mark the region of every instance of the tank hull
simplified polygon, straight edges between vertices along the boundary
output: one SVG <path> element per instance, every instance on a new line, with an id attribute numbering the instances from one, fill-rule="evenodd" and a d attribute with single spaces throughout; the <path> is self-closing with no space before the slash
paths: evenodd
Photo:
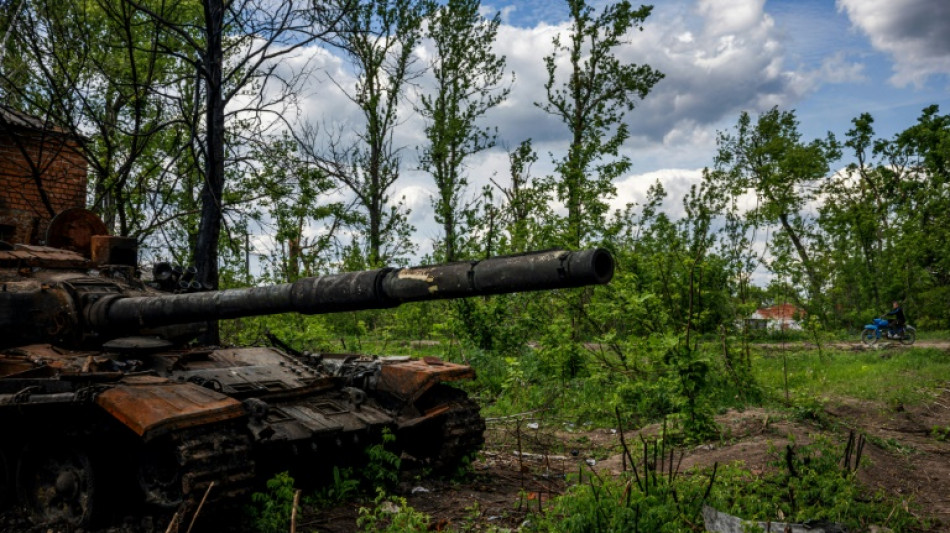
<path id="1" fill-rule="evenodd" d="M 31 509 L 36 523 L 64 522 L 81 527 L 103 517 L 103 501 L 114 501 L 116 494 L 157 507 L 171 509 L 207 495 L 212 502 L 250 492 L 255 482 L 282 470 L 296 471 L 303 482 L 335 467 L 360 462 L 365 447 L 381 442 L 384 429 L 394 434 L 400 450 L 435 469 L 451 467 L 481 447 L 484 425 L 475 403 L 445 383 L 473 377 L 472 368 L 435 359 L 372 358 L 349 354 L 311 354 L 298 358 L 275 348 L 203 348 L 157 351 L 139 360 L 122 353 L 65 350 L 48 345 L 32 345 L 0 352 L 0 427 L 4 428 L 0 493 L 9 502 L 15 497 Z"/>

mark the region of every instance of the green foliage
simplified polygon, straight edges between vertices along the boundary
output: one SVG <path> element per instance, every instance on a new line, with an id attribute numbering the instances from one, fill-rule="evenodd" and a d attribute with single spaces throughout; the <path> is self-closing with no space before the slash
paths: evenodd
<path id="1" fill-rule="evenodd" d="M 757 199 L 756 207 L 746 215 L 755 225 L 778 224 L 780 228 L 772 242 L 773 272 L 790 276 L 808 289 L 812 304 L 820 308 L 821 288 L 824 281 L 824 275 L 817 252 L 816 238 L 804 207 L 810 201 L 814 183 L 826 176 L 831 162 L 840 157 L 840 146 L 830 132 L 826 139 L 817 139 L 807 143 L 802 142 L 798 122 L 793 111 L 781 111 L 776 107 L 759 115 L 755 122 L 745 111 L 740 115 L 734 134 L 720 133 L 714 171 L 711 175 L 717 185 L 736 197 L 751 192 Z"/>
<path id="2" fill-rule="evenodd" d="M 533 531 L 546 532 L 585 533 L 592 532 L 615 533 L 640 531 L 645 532 L 677 532 L 692 531 L 690 524 L 700 523 L 705 490 L 711 479 L 707 476 L 674 475 L 673 480 L 665 475 L 634 475 L 628 471 L 617 477 L 608 476 L 603 477 L 582 472 L 582 477 L 573 477 L 573 484 L 564 495 L 557 498 L 551 508 L 544 514 L 537 517 L 537 524 L 528 529 Z"/>
<path id="3" fill-rule="evenodd" d="M 319 316 L 291 314 L 250 317 L 222 322 L 221 331 L 222 337 L 226 343 L 236 345 L 270 345 L 268 333 L 298 351 L 330 351 L 334 344 L 334 337 L 324 317 Z"/>
<path id="4" fill-rule="evenodd" d="M 793 398 L 819 399 L 846 397 L 876 401 L 888 406 L 913 405 L 934 397 L 936 388 L 941 384 L 940 376 L 945 376 L 950 370 L 950 360 L 943 351 L 935 349 L 917 348 L 912 351 L 899 352 L 888 358 L 882 358 L 878 352 L 857 352 L 828 349 L 820 356 L 814 351 L 786 351 L 788 370 L 788 386 Z M 753 358 L 753 374 L 764 390 L 775 398 L 784 397 L 782 366 L 771 356 L 764 355 Z"/>
<path id="5" fill-rule="evenodd" d="M 398 482 L 401 460 L 398 454 L 388 449 L 387 446 L 392 446 L 396 438 L 389 428 L 384 428 L 381 435 L 383 442 L 367 447 L 365 451 L 368 461 L 366 465 L 361 469 L 361 474 L 367 483 L 378 490 L 392 487 Z"/>
<path id="6" fill-rule="evenodd" d="M 448 325 L 454 335 L 481 350 L 492 352 L 503 357 L 521 353 L 526 341 L 526 322 L 513 320 L 519 306 L 524 305 L 525 295 L 498 295 L 485 298 L 456 300 L 450 303 L 452 311 Z"/>
<path id="7" fill-rule="evenodd" d="M 338 504 L 356 496 L 359 494 L 360 480 L 354 477 L 352 468 L 341 468 L 335 465 L 332 470 L 332 479 L 329 485 L 322 487 L 308 500 L 319 507 L 330 507 Z"/>
<path id="8" fill-rule="evenodd" d="M 701 514 L 704 504 L 746 520 L 755 521 L 803 522 L 809 520 L 826 520 L 843 524 L 851 530 L 865 530 L 871 525 L 886 526 L 899 531 L 927 526 L 901 505 L 858 484 L 855 470 L 842 468 L 843 447 L 833 445 L 826 439 L 815 437 L 812 444 L 805 446 L 790 446 L 782 451 L 772 449 L 773 460 L 768 471 L 757 475 L 738 463 L 682 473 L 674 472 L 672 477 L 645 467 L 640 473 L 626 472 L 616 477 L 582 473 L 566 493 L 556 499 L 548 512 L 534 518 L 538 521 L 529 530 L 543 532 L 619 532 L 638 531 L 679 532 L 694 531 L 702 521 Z"/>
<path id="9" fill-rule="evenodd" d="M 436 221 L 442 225 L 444 235 L 437 248 L 437 256 L 446 261 L 458 260 L 473 212 L 471 205 L 466 205 L 465 190 L 468 181 L 463 169 L 467 157 L 495 145 L 496 132 L 475 122 L 487 112 L 504 101 L 511 88 L 502 85 L 506 59 L 493 53 L 493 48 L 500 20 L 498 13 L 490 19 L 481 16 L 479 0 L 448 0 L 445 5 L 436 7 L 430 18 L 427 34 L 438 52 L 430 65 L 435 84 L 432 94 L 420 94 L 420 112 L 426 121 L 425 131 L 428 144 L 421 149 L 420 166 L 433 176 L 438 192 L 433 199 Z"/>
<path id="10" fill-rule="evenodd" d="M 383 489 L 377 489 L 377 495 L 373 502 L 373 508 L 362 507 L 358 510 L 360 515 L 356 524 L 364 531 L 368 533 L 374 532 L 391 533 L 423 533 L 429 531 L 430 518 L 427 514 L 420 512 L 409 506 L 405 498 L 394 496 L 388 496 Z"/>
<path id="11" fill-rule="evenodd" d="M 861 486 L 856 477 L 856 469 L 842 469 L 844 447 L 834 445 L 826 438 L 814 435 L 812 444 L 804 446 L 789 445 L 783 450 L 772 449 L 773 459 L 770 471 L 760 476 L 755 476 L 734 466 L 723 471 L 709 501 L 720 510 L 749 520 L 803 522 L 809 520 L 826 520 L 843 524 L 850 529 L 864 530 L 871 525 L 885 525 L 898 531 L 921 526 L 920 521 L 898 504 Z"/>
<path id="12" fill-rule="evenodd" d="M 288 472 L 281 472 L 266 482 L 267 492 L 257 492 L 251 495 L 252 505 L 248 508 L 254 528 L 261 533 L 282 533 L 288 529 L 292 512 L 295 492 L 293 479 Z"/>
<path id="13" fill-rule="evenodd" d="M 950 441 L 950 425 L 944 426 L 938 425 L 934 425 L 931 429 L 930 436 L 936 440 L 944 442 Z"/>
<path id="14" fill-rule="evenodd" d="M 371 0 L 358 3 L 343 11 L 343 45 L 357 80 L 350 99 L 358 106 L 364 121 L 358 135 L 361 141 L 350 148 L 332 150 L 334 174 L 340 185 L 356 197 L 352 225 L 361 236 L 349 244 L 350 266 L 376 268 L 408 255 L 415 248 L 409 237 L 413 229 L 408 220 L 409 213 L 403 199 L 390 198 L 401 171 L 399 148 L 393 145 L 393 133 L 400 120 L 399 109 L 407 85 L 416 75 L 413 68 L 413 53 L 422 36 L 422 25 L 430 5 L 420 0 Z"/>
<path id="15" fill-rule="evenodd" d="M 619 149 L 629 136 L 625 115 L 634 108 L 637 99 L 643 99 L 664 75 L 649 66 L 623 62 L 616 54 L 618 48 L 625 43 L 632 29 L 640 29 L 652 10 L 651 5 L 634 9 L 628 0 L 607 4 L 598 15 L 586 0 L 568 0 L 571 26 L 565 41 L 559 34 L 552 40 L 556 51 L 544 59 L 548 77 L 545 86 L 547 101 L 536 105 L 563 122 L 570 134 L 572 140 L 565 158 L 555 162 L 558 178 L 551 178 L 558 199 L 565 204 L 568 212 L 566 222 L 558 232 L 561 244 L 575 248 L 596 238 L 605 226 L 606 198 L 616 193 L 612 181 L 628 170 L 631 164 L 627 157 L 620 155 Z M 562 59 L 568 60 L 566 82 L 557 72 Z"/>

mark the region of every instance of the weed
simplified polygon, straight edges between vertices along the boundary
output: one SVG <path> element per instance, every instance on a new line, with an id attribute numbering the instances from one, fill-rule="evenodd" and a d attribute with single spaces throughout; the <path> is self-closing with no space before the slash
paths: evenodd
<path id="1" fill-rule="evenodd" d="M 917 450 L 911 446 L 906 445 L 893 438 L 889 438 L 885 439 L 874 435 L 868 435 L 867 440 L 879 448 L 902 455 L 907 456 L 917 453 Z"/>
<path id="2" fill-rule="evenodd" d="M 361 471 L 365 480 L 371 487 L 380 488 L 388 488 L 398 483 L 401 460 L 399 455 L 389 450 L 386 446 L 392 446 L 396 438 L 389 428 L 384 428 L 382 432 L 382 442 L 368 447 L 365 452 L 369 461 Z"/>
<path id="3" fill-rule="evenodd" d="M 409 506 L 405 498 L 387 495 L 385 491 L 377 488 L 377 495 L 373 502 L 373 508 L 361 507 L 359 511 L 359 517 L 356 524 L 365 532 L 400 533 L 422 533 L 428 531 L 431 518 L 426 514 L 416 510 Z"/>
<path id="4" fill-rule="evenodd" d="M 815 422 L 821 427 L 827 427 L 829 421 L 828 416 L 825 410 L 825 402 L 817 398 L 805 396 L 797 399 L 792 405 L 793 415 L 796 420 L 807 422 Z"/>
<path id="5" fill-rule="evenodd" d="M 946 426 L 934 425 L 931 429 L 931 435 L 935 440 L 942 441 L 946 441 L 950 440 L 950 425 Z"/>
<path id="6" fill-rule="evenodd" d="M 252 494 L 252 504 L 248 509 L 254 528 L 261 533 L 281 533 L 286 531 L 292 514 L 294 495 L 294 479 L 286 472 L 281 472 L 266 482 L 267 491 L 263 493 L 259 492 Z"/>
<path id="7" fill-rule="evenodd" d="M 896 530 L 902 530 L 923 525 L 911 513 L 880 495 L 872 493 L 857 482 L 856 470 L 859 465 L 851 466 L 855 450 L 853 437 L 845 447 L 832 445 L 828 439 L 816 435 L 812 444 L 805 446 L 791 444 L 780 450 L 773 450 L 772 470 L 760 476 L 755 476 L 735 465 L 722 471 L 719 484 L 710 499 L 711 504 L 718 509 L 749 520 L 803 522 L 809 520 L 825 520 L 844 524 L 850 529 L 865 530 L 871 525 L 883 525 Z M 854 464 L 860 461 L 859 445 Z"/>
<path id="8" fill-rule="evenodd" d="M 353 478 L 353 468 L 342 468 L 334 466 L 332 472 L 332 482 L 319 490 L 308 500 L 318 507 L 330 507 L 346 500 L 356 495 L 359 492 L 360 480 Z"/>
<path id="9" fill-rule="evenodd" d="M 592 470 L 589 474 L 579 473 L 566 493 L 555 499 L 549 511 L 535 516 L 531 530 L 541 532 L 665 532 L 694 531 L 701 527 L 701 512 L 704 504 L 747 520 L 803 522 L 809 520 L 825 520 L 843 524 L 850 529 L 865 530 L 872 525 L 885 526 L 897 530 L 912 530 L 928 527 L 901 504 L 869 491 L 857 482 L 856 469 L 860 463 L 861 439 L 852 436 L 845 447 L 832 445 L 828 440 L 817 436 L 812 444 L 805 446 L 790 445 L 780 450 L 773 449 L 774 459 L 768 472 L 756 474 L 736 463 L 681 474 L 671 468 L 666 472 L 659 468 L 646 443 L 642 465 L 615 477 L 603 477 Z"/>

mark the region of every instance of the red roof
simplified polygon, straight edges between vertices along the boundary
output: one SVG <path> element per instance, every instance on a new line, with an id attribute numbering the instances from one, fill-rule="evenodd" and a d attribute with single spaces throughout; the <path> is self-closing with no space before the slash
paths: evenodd
<path id="1" fill-rule="evenodd" d="M 780 304 L 769 307 L 757 309 L 756 313 L 764 319 L 779 320 L 790 320 L 797 317 L 801 317 L 805 315 L 805 311 L 791 304 Z"/>

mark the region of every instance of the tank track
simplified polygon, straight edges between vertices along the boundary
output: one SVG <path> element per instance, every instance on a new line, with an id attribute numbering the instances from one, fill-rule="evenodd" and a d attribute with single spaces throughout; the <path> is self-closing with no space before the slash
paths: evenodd
<path id="1" fill-rule="evenodd" d="M 410 437 L 411 441 L 407 446 L 407 452 L 420 460 L 426 461 L 433 470 L 444 473 L 451 472 L 478 451 L 484 443 L 485 420 L 480 416 L 480 406 L 463 391 L 447 385 L 437 385 L 425 395 L 424 403 L 420 402 L 420 408 L 430 408 L 442 405 L 448 406 L 448 410 L 440 418 L 438 424 L 433 424 Z"/>
<path id="2" fill-rule="evenodd" d="M 172 507 L 184 502 L 199 502 L 212 482 L 216 484 L 208 494 L 208 501 L 226 500 L 248 494 L 252 488 L 255 477 L 255 465 L 251 455 L 251 442 L 243 427 L 237 424 L 223 424 L 214 427 L 202 426 L 181 430 L 170 435 L 178 476 L 174 481 L 175 487 L 167 492 L 154 492 L 145 496 L 149 502 L 163 507 Z"/>
<path id="3" fill-rule="evenodd" d="M 436 464 L 437 468 L 443 469 L 456 467 L 464 460 L 469 458 L 480 450 L 484 443 L 485 422 L 480 413 L 480 406 L 460 390 L 453 389 L 457 394 L 452 400 L 443 429 L 443 446 Z"/>

